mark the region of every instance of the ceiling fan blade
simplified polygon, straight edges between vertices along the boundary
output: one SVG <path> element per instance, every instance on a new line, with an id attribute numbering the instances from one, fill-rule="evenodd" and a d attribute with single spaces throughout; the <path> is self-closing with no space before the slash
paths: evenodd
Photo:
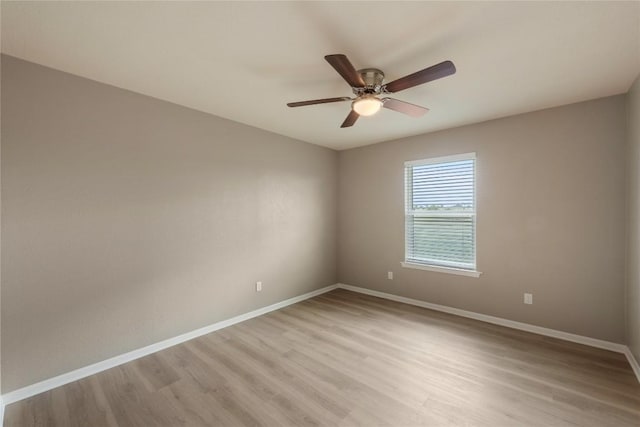
<path id="1" fill-rule="evenodd" d="M 422 84 L 454 74 L 456 71 L 454 64 L 450 61 L 446 61 L 414 73 L 393 81 L 383 86 L 383 90 L 390 93 L 394 93 Z"/>
<path id="2" fill-rule="evenodd" d="M 352 65 L 345 55 L 341 54 L 334 54 L 330 55 L 326 55 L 325 59 L 343 78 L 351 87 L 361 88 L 365 86 L 365 83 L 361 76 Z"/>
<path id="3" fill-rule="evenodd" d="M 335 98 L 320 99 L 304 101 L 287 103 L 287 107 L 296 107 L 328 103 L 344 101 L 351 100 L 351 98 L 347 97 L 339 97 Z"/>
<path id="4" fill-rule="evenodd" d="M 359 117 L 359 114 L 352 110 L 351 110 L 349 114 L 340 127 L 342 128 L 349 127 L 353 126 Z"/>
<path id="5" fill-rule="evenodd" d="M 430 110 L 427 108 L 423 107 L 403 101 L 391 98 L 383 98 L 383 107 L 402 113 L 406 114 L 413 117 L 421 117 Z"/>

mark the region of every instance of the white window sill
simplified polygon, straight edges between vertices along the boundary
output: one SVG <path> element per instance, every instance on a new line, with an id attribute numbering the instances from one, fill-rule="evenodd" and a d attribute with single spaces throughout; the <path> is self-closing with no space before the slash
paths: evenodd
<path id="1" fill-rule="evenodd" d="M 430 265 L 412 264 L 414 263 L 401 262 L 402 267 L 407 268 L 417 269 L 444 273 L 474 277 L 478 278 L 482 273 L 478 271 L 472 270 L 467 270 L 449 267 L 435 266 Z"/>

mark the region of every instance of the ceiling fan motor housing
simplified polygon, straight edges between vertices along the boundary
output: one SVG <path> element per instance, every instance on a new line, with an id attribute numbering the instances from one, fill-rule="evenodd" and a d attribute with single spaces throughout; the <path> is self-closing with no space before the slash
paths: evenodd
<path id="1" fill-rule="evenodd" d="M 365 84 L 365 88 L 353 88 L 354 94 L 359 95 L 366 93 L 369 94 L 380 94 L 382 89 L 382 83 L 384 79 L 384 74 L 381 70 L 374 68 L 365 68 L 357 71 L 361 76 Z"/>

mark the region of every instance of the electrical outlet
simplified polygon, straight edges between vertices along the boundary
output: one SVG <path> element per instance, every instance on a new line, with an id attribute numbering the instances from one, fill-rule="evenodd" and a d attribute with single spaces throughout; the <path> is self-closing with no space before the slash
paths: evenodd
<path id="1" fill-rule="evenodd" d="M 533 295 L 530 293 L 524 293 L 524 304 L 533 304 Z"/>
<path id="2" fill-rule="evenodd" d="M 389 280 L 393 280 L 393 273 L 392 271 L 388 271 L 388 278 Z"/>
<path id="3" fill-rule="evenodd" d="M 259 281 L 257 282 L 256 283 L 256 292 L 261 292 L 262 290 L 262 283 L 263 282 Z"/>

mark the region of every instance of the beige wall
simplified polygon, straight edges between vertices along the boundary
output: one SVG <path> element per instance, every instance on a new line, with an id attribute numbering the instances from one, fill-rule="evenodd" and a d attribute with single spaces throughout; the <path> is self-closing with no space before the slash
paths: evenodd
<path id="1" fill-rule="evenodd" d="M 638 77 L 627 95 L 628 105 L 628 176 L 629 180 L 627 188 L 628 194 L 628 208 L 627 261 L 627 293 L 626 297 L 627 321 L 627 342 L 636 359 L 640 361 L 640 234 L 640 77 Z"/>
<path id="2" fill-rule="evenodd" d="M 624 342 L 625 144 L 625 97 L 616 96 L 393 141 L 340 152 L 339 229 L 339 282 L 610 341 Z M 477 152 L 477 260 L 482 276 L 478 278 L 400 268 L 404 256 L 403 161 L 467 152 Z M 533 292 L 534 305 L 523 305 L 523 292 Z M 387 279 L 387 271 L 395 271 L 394 281 Z"/>
<path id="3" fill-rule="evenodd" d="M 1 261 L 0 263 L 0 395 L 2 392 L 2 379 L 1 374 L 2 370 L 1 351 L 2 346 L 1 331 L 2 331 L 1 324 L 1 292 L 2 276 Z M 0 224 L 1 224 L 1 214 L 2 210 L 1 205 L 1 141 L 2 139 L 0 130 Z M 0 82 L 2 78 L 1 65 L 2 61 L 2 57 L 0 55 Z M 2 118 L 1 109 L 1 101 L 0 104 L 0 128 L 1 130 L 1 116 Z M 3 409 L 0 409 L 0 420 L 3 416 Z M 0 85 L 0 98 L 1 100 L 2 88 L 1 82 Z M 0 23 L 1 21 L 1 13 L 2 7 L 0 1 Z M 0 242 L 2 241 L 1 234 L 1 225 L 0 227 Z M 0 261 L 1 259 L 1 243 L 0 245 Z"/>
<path id="4" fill-rule="evenodd" d="M 640 276 L 637 263 L 639 238 L 640 91 L 638 81 L 628 97 L 629 119 L 630 187 L 625 195 L 625 96 L 612 97 L 384 143 L 337 153 L 192 110 L 4 56 L 2 60 L 2 228 L 1 349 L 3 393 L 208 324 L 339 281 L 355 285 L 616 342 L 624 340 L 624 287 L 625 197 L 629 197 L 627 341 L 640 357 Z M 478 268 L 484 273 L 479 279 L 403 268 L 403 161 L 475 151 L 478 156 Z M 534 305 L 522 305 L 523 291 L 534 293 Z M 265 282 L 262 294 L 253 291 L 256 279 Z M 395 272 L 395 281 L 385 279 L 389 270 Z"/>
<path id="5" fill-rule="evenodd" d="M 336 282 L 336 234 L 337 152 L 304 143 L 199 112 L 4 56 L 2 63 L 2 377 L 4 393 L 29 384 Z M 263 280 L 264 291 L 255 293 L 256 280 Z"/>

